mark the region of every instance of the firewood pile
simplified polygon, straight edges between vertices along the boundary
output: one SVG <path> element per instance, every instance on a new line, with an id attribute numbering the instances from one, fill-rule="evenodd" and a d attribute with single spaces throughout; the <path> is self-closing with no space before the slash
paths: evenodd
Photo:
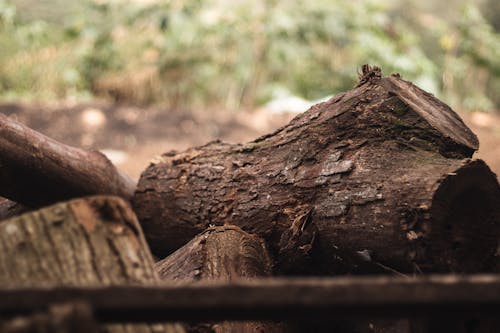
<path id="1" fill-rule="evenodd" d="M 0 332 L 379 332 L 500 332 L 500 188 L 497 177 L 483 161 L 471 158 L 479 145 L 477 138 L 449 106 L 395 74 L 383 78 L 380 68 L 364 65 L 357 86 L 307 110 L 280 129 L 246 144 L 228 144 L 217 141 L 181 152 L 168 152 L 152 160 L 137 184 L 119 170 L 101 153 L 68 146 L 49 138 L 5 116 L 0 114 L 0 197 L 0 277 Z"/>

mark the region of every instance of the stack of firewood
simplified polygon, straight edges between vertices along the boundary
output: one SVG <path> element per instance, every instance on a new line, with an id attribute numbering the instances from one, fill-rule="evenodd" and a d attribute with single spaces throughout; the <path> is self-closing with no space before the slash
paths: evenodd
<path id="1" fill-rule="evenodd" d="M 74 286 L 153 284 L 160 280 L 183 283 L 205 280 L 230 281 L 267 276 L 327 276 L 380 274 L 406 277 L 434 273 L 496 273 L 500 271 L 500 188 L 497 178 L 483 161 L 471 159 L 478 146 L 478 140 L 453 110 L 433 96 L 395 75 L 383 78 L 379 68 L 364 66 L 357 86 L 309 109 L 278 130 L 246 144 L 228 144 L 217 141 L 179 153 L 169 152 L 155 159 L 142 174 L 137 185 L 98 152 L 79 149 L 59 143 L 0 114 L 0 195 L 6 198 L 0 201 L 0 277 L 1 287 Z M 5 320 L 1 327 L 8 332 L 81 332 L 101 329 L 110 332 L 278 332 L 319 330 L 341 332 L 421 332 L 429 327 L 406 320 L 345 320 L 316 327 L 313 323 L 233 322 L 152 325 L 144 324 L 108 325 L 93 329 L 89 314 L 73 304 L 71 308 L 52 309 L 46 313 Z"/>

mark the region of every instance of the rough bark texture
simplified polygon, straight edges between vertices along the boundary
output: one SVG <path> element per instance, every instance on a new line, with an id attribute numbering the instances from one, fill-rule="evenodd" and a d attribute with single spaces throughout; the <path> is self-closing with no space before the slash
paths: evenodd
<path id="1" fill-rule="evenodd" d="M 270 275 L 272 264 L 264 244 L 261 239 L 247 233 L 235 226 L 223 226 L 210 228 L 199 235 L 168 257 L 156 263 L 155 267 L 162 280 L 168 281 L 187 282 L 202 280 L 210 280 L 227 282 Z M 238 333 L 277 332 L 285 332 L 282 324 L 270 322 L 232 322 L 226 321 L 221 323 L 199 324 L 191 326 L 191 332 Z"/>
<path id="2" fill-rule="evenodd" d="M 153 261 L 135 216 L 126 203 L 118 197 L 95 196 L 62 203 L 16 217 L 0 223 L 0 285 L 7 286 L 25 287 L 46 285 L 75 286 L 153 283 L 159 279 L 153 268 Z M 183 328 L 177 325 L 152 326 L 144 325 L 108 325 L 103 329 L 108 332 L 184 332 Z"/>
<path id="3" fill-rule="evenodd" d="M 1 114 L 0 115 L 0 195 L 28 206 L 37 207 L 55 202 L 88 195 L 99 194 L 116 195 L 130 200 L 135 188 L 135 183 L 126 175 L 121 172 L 102 154 L 96 151 L 89 151 L 68 146 L 47 137 Z"/>
<path id="4" fill-rule="evenodd" d="M 469 159 L 478 146 L 477 138 L 451 109 L 434 97 L 396 75 L 382 78 L 379 69 L 365 68 L 360 84 L 353 89 L 314 106 L 277 131 L 240 146 L 215 142 L 180 153 L 165 153 L 143 172 L 132 202 L 153 252 L 159 256 L 164 256 L 181 246 L 210 225 L 234 224 L 265 239 L 281 271 L 306 273 L 443 272 L 470 272 L 487 271 L 500 260 L 497 251 L 500 222 L 500 189 L 496 177 L 483 162 Z"/>

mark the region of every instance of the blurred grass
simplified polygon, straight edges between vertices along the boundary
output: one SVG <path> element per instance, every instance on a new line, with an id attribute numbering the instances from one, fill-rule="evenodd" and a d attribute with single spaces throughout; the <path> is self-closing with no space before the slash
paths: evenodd
<path id="1" fill-rule="evenodd" d="M 496 0 L 471 1 L 449 0 L 445 3 L 432 1 L 323 0 L 310 1 L 262 0 L 174 0 L 168 1 L 140 0 L 87 0 L 75 1 L 53 0 L 0 0 L 0 100 L 29 100 L 48 101 L 58 99 L 81 100 L 104 97 L 115 101 L 142 104 L 161 103 L 176 107 L 202 107 L 213 106 L 235 109 L 259 105 L 284 92 L 309 99 L 315 99 L 351 88 L 356 82 L 355 72 L 364 63 L 378 64 L 386 73 L 399 72 L 407 79 L 434 93 L 456 108 L 475 110 L 500 109 L 500 51 L 499 16 L 491 12 Z"/>

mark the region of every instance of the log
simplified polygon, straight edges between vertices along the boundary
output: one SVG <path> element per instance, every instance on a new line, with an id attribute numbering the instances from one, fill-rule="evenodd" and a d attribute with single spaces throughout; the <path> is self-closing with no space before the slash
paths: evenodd
<path id="1" fill-rule="evenodd" d="M 135 187 L 135 182 L 115 167 L 104 155 L 97 151 L 90 151 L 65 145 L 43 135 L 15 121 L 0 113 L 0 195 L 12 200 L 31 207 L 38 207 L 56 202 L 89 195 L 102 194 L 116 195 L 129 200 L 133 194 Z"/>
<path id="2" fill-rule="evenodd" d="M 156 270 L 164 281 L 176 281 L 185 282 L 211 280 L 228 282 L 271 275 L 272 264 L 262 240 L 245 232 L 238 227 L 228 225 L 217 227 L 211 227 L 196 237 L 187 244 L 163 260 L 155 264 Z M 318 323 L 311 321 L 298 321 L 290 316 L 286 325 L 272 322 L 225 322 L 218 324 L 200 324 L 192 328 L 191 331 L 198 332 L 214 332 L 218 333 L 233 332 L 304 332 L 312 330 L 330 332 L 369 332 L 373 333 L 394 331 L 400 333 L 410 332 L 410 325 L 408 320 L 373 320 L 369 321 L 359 320 L 338 320 L 334 322 L 328 320 Z"/>
<path id="3" fill-rule="evenodd" d="M 230 283 L 219 281 L 201 281 L 194 283 L 164 283 L 157 285 L 123 285 L 80 287 L 60 286 L 56 287 L 16 288 L 0 287 L 0 313 L 28 313 L 52 303 L 68 303 L 83 299 L 90 304 L 96 318 L 105 323 L 123 322 L 125 318 L 131 322 L 142 322 L 224 320 L 308 320 L 350 318 L 405 318 L 432 317 L 454 319 L 472 317 L 497 319 L 500 308 L 500 276 L 496 274 L 466 275 L 442 275 L 430 275 L 406 278 L 402 277 L 380 276 L 265 278 L 246 280 L 235 280 Z"/>
<path id="4" fill-rule="evenodd" d="M 483 161 L 469 159 L 478 147 L 477 138 L 465 125 L 455 112 L 434 97 L 396 75 L 382 77 L 380 69 L 365 66 L 358 86 L 312 107 L 275 132 L 245 144 L 227 144 L 217 141 L 180 153 L 170 152 L 153 161 L 141 176 L 132 202 L 153 252 L 163 258 L 211 225 L 235 224 L 248 232 L 263 238 L 274 257 L 277 270 L 282 273 L 321 274 L 326 273 L 375 273 L 408 274 L 427 272 L 471 272 L 490 271 L 500 258 L 497 254 L 500 223 L 500 189 L 497 178 Z"/>
<path id="5" fill-rule="evenodd" d="M 230 282 L 259 277 L 270 276 L 272 264 L 262 239 L 244 232 L 236 226 L 211 227 L 197 236 L 187 244 L 166 258 L 156 263 L 155 268 L 162 280 L 169 282 L 187 283 L 197 281 L 209 281 Z M 242 321 L 238 322 L 224 321 L 226 322 L 214 323 L 196 324 L 191 327 L 190 332 L 238 333 L 285 332 L 284 325 L 276 322 L 256 322 Z"/>
<path id="6" fill-rule="evenodd" d="M 136 218 L 127 203 L 118 197 L 102 196 L 95 196 L 57 204 L 4 221 L 0 225 L 0 285 L 29 288 L 48 285 L 67 286 L 77 286 L 131 284 L 155 284 L 159 279 L 153 267 L 152 258 Z M 116 333 L 123 332 L 180 332 L 185 332 L 179 325 L 167 325 L 156 327 L 145 325 L 116 325 L 103 326 L 103 331 Z"/>

